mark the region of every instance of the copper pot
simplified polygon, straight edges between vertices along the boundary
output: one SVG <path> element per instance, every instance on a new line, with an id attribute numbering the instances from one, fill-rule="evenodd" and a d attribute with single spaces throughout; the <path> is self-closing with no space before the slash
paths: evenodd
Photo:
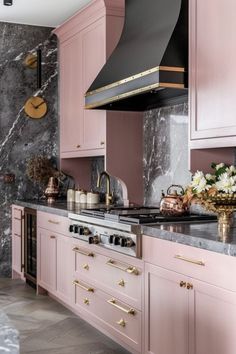
<path id="1" fill-rule="evenodd" d="M 188 206 L 185 202 L 184 204 L 183 198 L 184 190 L 182 186 L 178 185 L 172 185 L 168 188 L 166 196 L 163 192 L 162 194 L 163 196 L 160 203 L 160 211 L 162 215 L 169 216 L 180 216 L 188 214 L 189 211 Z M 178 190 L 179 188 L 180 192 L 178 193 L 177 189 Z M 171 189 L 175 188 L 173 191 Z"/>
<path id="2" fill-rule="evenodd" d="M 54 203 L 59 193 L 59 186 L 58 179 L 54 177 L 50 177 L 49 180 L 47 187 L 44 193 L 47 199 L 48 203 Z"/>

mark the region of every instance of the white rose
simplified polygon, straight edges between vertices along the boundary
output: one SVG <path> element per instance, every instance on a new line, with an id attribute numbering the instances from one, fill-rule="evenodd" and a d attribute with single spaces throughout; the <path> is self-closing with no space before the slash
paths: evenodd
<path id="1" fill-rule="evenodd" d="M 235 192 L 236 192 L 236 176 L 231 176 L 231 177 L 226 173 L 225 173 L 221 175 L 218 182 L 216 182 L 215 186 L 219 191 L 223 191 L 223 192 L 231 194 Z"/>
<path id="2" fill-rule="evenodd" d="M 216 165 L 215 169 L 217 170 L 225 166 L 225 164 L 223 163 L 219 163 L 221 164 Z"/>
<path id="3" fill-rule="evenodd" d="M 211 180 L 215 181 L 216 177 L 215 175 L 207 174 L 205 175 L 207 176 L 205 176 L 208 181 L 213 181 Z"/>

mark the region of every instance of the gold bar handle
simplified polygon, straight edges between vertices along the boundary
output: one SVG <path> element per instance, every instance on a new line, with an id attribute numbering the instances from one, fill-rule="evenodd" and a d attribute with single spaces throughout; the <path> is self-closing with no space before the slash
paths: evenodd
<path id="1" fill-rule="evenodd" d="M 94 253 L 90 252 L 87 252 L 77 247 L 75 247 L 71 250 L 77 253 L 79 253 L 86 256 L 90 257 L 94 257 Z"/>
<path id="2" fill-rule="evenodd" d="M 84 285 L 77 280 L 74 280 L 73 283 L 73 285 L 77 286 L 83 289 L 84 290 L 86 290 L 88 292 L 94 292 L 94 289 L 90 287 L 88 287 L 85 285 Z"/>
<path id="3" fill-rule="evenodd" d="M 126 313 L 126 314 L 135 315 L 135 310 L 133 308 L 127 309 L 124 308 L 116 303 L 116 300 L 113 298 L 109 300 L 107 300 L 107 304 L 108 303 L 118 309 Z"/>
<path id="4" fill-rule="evenodd" d="M 49 219 L 48 222 L 53 224 L 58 225 L 60 224 L 60 222 Z"/>
<path id="5" fill-rule="evenodd" d="M 175 255 L 174 258 L 177 259 L 190 263 L 195 264 L 201 266 L 205 266 L 205 263 L 204 262 L 200 260 L 196 260 L 184 257 L 184 256 L 179 255 Z"/>
<path id="6" fill-rule="evenodd" d="M 139 275 L 139 272 L 137 268 L 133 266 L 128 266 L 127 268 L 127 265 L 124 265 L 120 264 L 122 265 L 117 264 L 114 260 L 110 259 L 111 260 L 108 260 L 106 264 L 113 267 L 121 270 L 130 274 Z"/>

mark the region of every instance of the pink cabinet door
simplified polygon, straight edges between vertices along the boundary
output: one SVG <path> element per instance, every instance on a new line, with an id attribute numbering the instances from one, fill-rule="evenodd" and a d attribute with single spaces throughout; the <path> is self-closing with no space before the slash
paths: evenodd
<path id="1" fill-rule="evenodd" d="M 73 259 L 72 242 L 70 237 L 67 237 L 60 235 L 57 236 L 56 265 L 56 293 L 59 298 L 63 301 L 68 304 L 71 302 L 73 274 Z"/>
<path id="2" fill-rule="evenodd" d="M 38 274 L 37 276 L 39 285 L 49 291 L 53 293 L 56 291 L 56 260 L 57 238 L 53 232 L 39 228 L 38 227 L 37 241 L 38 239 L 37 246 L 37 262 Z"/>
<path id="3" fill-rule="evenodd" d="M 13 205 L 12 208 L 12 275 L 14 279 L 14 277 L 23 276 L 22 270 L 22 266 L 24 262 L 24 244 L 23 239 L 24 227 L 23 222 L 24 208 Z M 16 272 L 17 274 L 14 273 Z"/>
<path id="4" fill-rule="evenodd" d="M 232 0 L 210 0 L 204 1 L 190 0 L 190 92 L 191 140 L 198 139 L 202 139 L 228 137 L 228 139 L 216 139 L 212 147 L 229 146 L 235 146 L 236 127 L 235 112 L 235 100 L 236 92 L 235 79 L 236 43 L 235 39 L 236 27 L 235 15 L 236 9 L 236 2 Z M 207 141 L 202 140 L 202 147 L 207 147 Z"/>
<path id="5" fill-rule="evenodd" d="M 83 73 L 82 77 L 83 85 L 83 91 L 85 94 L 90 86 L 105 63 L 106 59 L 106 19 L 103 17 L 82 31 L 81 35 L 82 37 L 82 59 Z M 84 149 L 104 149 L 106 137 L 106 112 L 103 110 L 83 110 L 84 124 Z"/>
<path id="6" fill-rule="evenodd" d="M 190 313 L 190 354 L 235 354 L 235 341 L 236 319 L 236 293 L 202 282 L 194 280 L 192 280 L 193 288 L 189 293 Z"/>
<path id="7" fill-rule="evenodd" d="M 77 34 L 60 45 L 60 148 L 62 153 L 79 151 L 82 147 L 83 143 L 83 98 L 82 75 L 81 41 L 80 33 Z"/>
<path id="8" fill-rule="evenodd" d="M 188 347 L 188 339 L 189 335 L 188 324 L 188 292 L 185 286 L 185 282 L 187 282 L 187 278 L 177 273 L 146 263 L 145 266 L 145 354 L 189 354 Z"/>

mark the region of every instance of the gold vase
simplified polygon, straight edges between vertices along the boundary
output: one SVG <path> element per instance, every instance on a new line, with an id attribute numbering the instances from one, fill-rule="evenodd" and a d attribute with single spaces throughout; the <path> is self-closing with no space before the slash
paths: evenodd
<path id="1" fill-rule="evenodd" d="M 236 194 L 217 193 L 215 196 L 209 196 L 203 199 L 203 204 L 208 211 L 211 211 L 217 214 L 218 224 L 218 233 L 220 240 L 225 242 L 229 242 L 231 236 L 230 229 L 232 228 L 234 221 L 234 211 L 236 211 Z"/>

